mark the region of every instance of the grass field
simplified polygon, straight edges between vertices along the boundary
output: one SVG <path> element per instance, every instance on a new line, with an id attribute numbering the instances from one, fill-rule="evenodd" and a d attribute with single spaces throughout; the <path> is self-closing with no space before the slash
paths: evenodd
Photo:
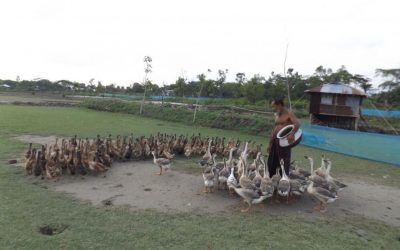
<path id="1" fill-rule="evenodd" d="M 400 229 L 363 217 L 342 215 L 338 218 L 325 218 L 313 219 L 303 216 L 288 216 L 274 217 L 264 213 L 242 214 L 230 211 L 223 214 L 182 213 L 168 214 L 152 211 L 132 211 L 126 208 L 111 208 L 96 207 L 74 199 L 69 195 L 55 192 L 46 188 L 37 181 L 35 186 L 21 169 L 6 164 L 6 160 L 20 155 L 27 146 L 13 138 L 21 134 L 69 136 L 75 135 L 84 136 L 128 134 L 145 135 L 158 132 L 186 134 L 199 133 L 212 136 L 238 137 L 244 139 L 250 139 L 266 144 L 265 138 L 229 131 L 198 127 L 194 128 L 180 124 L 116 113 L 97 112 L 85 109 L 71 108 L 58 108 L 0 105 L 0 249 L 90 249 L 94 248 L 107 249 L 160 249 L 164 248 L 183 249 L 237 249 L 241 248 L 256 249 L 380 249 L 400 249 Z M 373 183 L 399 187 L 400 169 L 388 165 L 327 152 L 335 165 L 333 171 L 336 175 L 361 179 Z M 65 224 L 69 227 L 61 234 L 53 236 L 46 236 L 39 233 L 37 228 L 45 224 Z M 302 159 L 305 154 L 317 157 L 323 152 L 298 145 L 294 150 L 294 159 Z M 360 237 L 359 230 L 363 231 L 368 237 Z M 387 180 L 381 177 L 388 174 Z"/>

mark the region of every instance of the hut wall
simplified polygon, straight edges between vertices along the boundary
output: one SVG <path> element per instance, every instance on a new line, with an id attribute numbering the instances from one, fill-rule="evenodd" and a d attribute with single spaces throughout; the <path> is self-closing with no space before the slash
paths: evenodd
<path id="1" fill-rule="evenodd" d="M 317 93 L 313 93 L 311 96 L 310 101 L 309 111 L 311 114 L 315 113 L 319 113 L 320 106 L 321 100 L 321 94 Z"/>
<path id="2" fill-rule="evenodd" d="M 355 117 L 359 117 L 359 106 L 361 102 L 361 98 L 357 96 L 343 95 L 324 93 L 322 94 L 316 93 L 311 94 L 310 105 L 309 110 L 310 114 L 319 114 L 339 116 Z"/>
<path id="3" fill-rule="evenodd" d="M 311 117 L 311 123 L 314 124 L 331 127 L 346 129 L 354 130 L 356 126 L 357 117 L 347 117 L 335 116 L 319 114 L 312 114 Z"/>

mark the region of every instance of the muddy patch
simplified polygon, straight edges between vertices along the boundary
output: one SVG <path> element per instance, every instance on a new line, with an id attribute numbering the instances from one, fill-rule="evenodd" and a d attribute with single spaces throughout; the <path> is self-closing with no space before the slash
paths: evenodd
<path id="1" fill-rule="evenodd" d="M 52 224 L 48 225 L 44 225 L 40 226 L 38 230 L 41 234 L 51 236 L 56 235 L 61 233 L 66 229 L 68 228 L 68 225 L 62 224 Z"/>

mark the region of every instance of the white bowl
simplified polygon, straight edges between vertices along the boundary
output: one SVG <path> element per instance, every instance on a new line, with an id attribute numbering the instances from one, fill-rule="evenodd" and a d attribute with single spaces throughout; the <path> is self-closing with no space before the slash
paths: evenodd
<path id="1" fill-rule="evenodd" d="M 288 125 L 284 127 L 278 132 L 277 137 L 279 140 L 279 145 L 282 147 L 293 147 L 297 145 L 301 140 L 302 136 L 302 130 L 300 129 L 298 129 L 294 135 L 294 141 L 291 143 L 289 143 L 287 138 L 288 136 L 288 135 L 292 134 L 294 129 L 294 125 Z"/>

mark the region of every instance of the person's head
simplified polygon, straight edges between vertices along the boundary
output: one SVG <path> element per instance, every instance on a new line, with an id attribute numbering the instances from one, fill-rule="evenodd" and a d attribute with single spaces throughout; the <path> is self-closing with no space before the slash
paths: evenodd
<path id="1" fill-rule="evenodd" d="M 283 98 L 277 97 L 278 98 L 274 98 L 271 103 L 271 107 L 274 112 L 279 112 L 284 106 Z"/>

